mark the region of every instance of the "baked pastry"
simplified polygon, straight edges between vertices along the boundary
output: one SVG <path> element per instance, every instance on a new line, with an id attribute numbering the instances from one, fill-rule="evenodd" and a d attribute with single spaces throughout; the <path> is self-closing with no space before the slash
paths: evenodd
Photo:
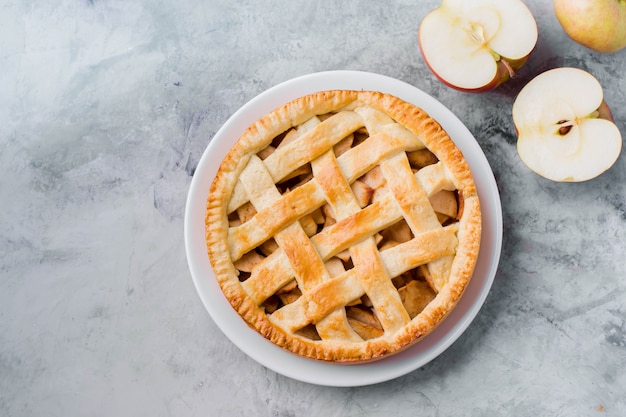
<path id="1" fill-rule="evenodd" d="M 345 363 L 372 361 L 400 351 L 429 334 L 454 308 L 471 278 L 478 256 L 481 233 L 481 210 L 473 178 L 463 155 L 439 124 L 421 109 L 394 96 L 377 92 L 336 90 L 307 95 L 279 107 L 249 127 L 222 161 L 208 195 L 206 218 L 206 238 L 209 258 L 223 293 L 247 324 L 278 346 L 308 358 Z"/>

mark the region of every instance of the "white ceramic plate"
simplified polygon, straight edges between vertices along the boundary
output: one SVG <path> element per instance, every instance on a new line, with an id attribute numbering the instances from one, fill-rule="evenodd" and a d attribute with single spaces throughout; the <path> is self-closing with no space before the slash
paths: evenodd
<path id="1" fill-rule="evenodd" d="M 226 336 L 245 353 L 264 366 L 287 377 L 314 384 L 333 386 L 359 386 L 383 382 L 406 374 L 428 363 L 451 345 L 470 324 L 483 304 L 492 284 L 498 265 L 502 241 L 502 215 L 498 189 L 487 159 L 473 136 L 457 117 L 439 102 L 419 89 L 398 80 L 377 74 L 353 71 L 330 71 L 303 76 L 280 84 L 264 92 L 240 108 L 215 135 L 201 158 L 190 186 L 185 213 L 185 240 L 188 262 L 194 283 L 201 300 L 214 321 Z M 306 359 L 285 351 L 269 342 L 245 324 L 224 297 L 212 271 L 206 251 L 204 218 L 208 191 L 221 161 L 230 148 L 248 126 L 272 110 L 288 101 L 313 92 L 333 89 L 363 89 L 389 93 L 421 107 L 441 124 L 464 154 L 473 172 L 483 211 L 483 232 L 480 253 L 474 275 L 461 300 L 446 320 L 424 339 L 407 350 L 385 359 L 360 365 L 340 365 Z"/>

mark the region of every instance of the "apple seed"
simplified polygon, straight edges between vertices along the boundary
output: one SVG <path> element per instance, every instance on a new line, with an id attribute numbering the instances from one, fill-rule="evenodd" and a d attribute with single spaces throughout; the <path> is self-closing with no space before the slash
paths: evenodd
<path id="1" fill-rule="evenodd" d="M 567 134 L 571 129 L 573 125 L 572 123 L 567 120 L 561 120 L 556 123 L 559 125 L 567 124 L 564 126 L 561 126 L 558 130 L 558 134 L 562 135 L 563 136 Z M 570 123 L 568 124 L 565 123 Z"/>

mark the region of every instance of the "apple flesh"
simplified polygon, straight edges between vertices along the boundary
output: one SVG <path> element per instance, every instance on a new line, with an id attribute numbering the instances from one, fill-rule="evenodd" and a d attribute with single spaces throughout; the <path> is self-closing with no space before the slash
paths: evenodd
<path id="1" fill-rule="evenodd" d="M 518 135 L 517 150 L 522 161 L 534 172 L 553 181 L 564 182 L 577 182 L 589 180 L 603 173 L 613 165 L 621 153 L 622 139 L 621 134 L 614 122 L 609 108 L 604 101 L 602 87 L 596 78 L 586 71 L 574 68 L 557 68 L 545 72 L 537 76 L 524 86 L 514 101 L 512 112 L 513 121 Z"/>
<path id="2" fill-rule="evenodd" d="M 428 13 L 421 22 L 418 32 L 419 47 L 426 64 L 439 80 L 450 87 L 466 92 L 483 92 L 492 90 L 508 80 L 523 66 L 537 43 L 537 26 L 533 15 L 521 0 L 443 0 L 439 7 Z"/>
<path id="3" fill-rule="evenodd" d="M 566 33 L 570 38 L 586 47 L 601 53 L 611 53 L 623 49 L 626 45 L 626 0 L 554 0 L 555 15 Z"/>

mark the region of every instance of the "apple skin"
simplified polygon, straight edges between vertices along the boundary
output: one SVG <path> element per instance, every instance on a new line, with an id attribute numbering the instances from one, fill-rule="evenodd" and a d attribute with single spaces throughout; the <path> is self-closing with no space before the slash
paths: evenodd
<path id="1" fill-rule="evenodd" d="M 569 37 L 578 43 L 588 48 L 601 53 L 613 53 L 626 47 L 626 0 L 554 0 L 554 8 L 557 19 Z"/>

